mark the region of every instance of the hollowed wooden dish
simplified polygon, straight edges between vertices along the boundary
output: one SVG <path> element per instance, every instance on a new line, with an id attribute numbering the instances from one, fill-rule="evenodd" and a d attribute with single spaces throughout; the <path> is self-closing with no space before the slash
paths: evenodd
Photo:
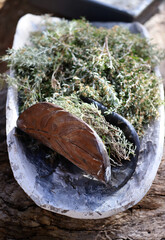
<path id="1" fill-rule="evenodd" d="M 41 146 L 38 151 L 30 152 L 27 145 L 27 139 L 21 138 L 16 130 L 16 123 L 18 116 L 17 90 L 10 87 L 8 90 L 6 113 L 7 118 L 6 127 L 8 150 L 9 158 L 12 170 L 15 178 L 18 183 L 30 198 L 40 207 L 53 212 L 75 218 L 88 219 L 95 219 L 104 218 L 125 210 L 131 207 L 140 201 L 150 188 L 158 169 L 162 157 L 164 137 L 164 106 L 159 107 L 160 115 L 158 120 L 153 121 L 146 131 L 141 141 L 140 150 L 136 167 L 134 172 L 129 179 L 119 186 L 119 182 L 113 187 L 108 187 L 104 184 L 98 182 L 84 176 L 83 171 L 64 159 L 59 160 L 52 166 L 46 163 L 45 156 L 46 147 Z M 41 21 L 41 17 L 28 14 L 21 18 L 18 24 L 14 40 L 13 48 L 19 48 L 28 42 L 29 33 L 38 29 Z M 146 37 L 146 31 L 140 23 L 126 24 L 121 24 L 129 28 L 132 33 L 140 33 Z M 120 172 L 121 178 L 116 181 L 120 181 L 126 177 L 124 171 L 118 169 L 114 171 Z M 160 92 L 163 99 L 163 85 L 160 85 Z M 159 70 L 155 68 L 156 74 L 159 74 Z M 106 24 L 110 28 L 113 24 Z M 60 19 L 54 19 L 56 22 Z M 99 25 L 99 23 L 94 24 Z"/>

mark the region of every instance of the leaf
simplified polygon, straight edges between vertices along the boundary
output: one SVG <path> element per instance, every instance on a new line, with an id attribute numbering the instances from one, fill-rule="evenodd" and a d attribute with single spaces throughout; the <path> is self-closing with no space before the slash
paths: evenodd
<path id="1" fill-rule="evenodd" d="M 77 166 L 82 169 L 87 173 L 93 176 L 99 180 L 107 183 L 110 181 L 111 171 L 110 163 L 108 154 L 102 141 L 95 131 L 87 124 L 83 121 L 74 116 L 60 107 L 56 105 L 49 103 L 43 102 L 45 103 L 38 103 L 25 110 L 19 117 L 17 121 L 17 125 L 21 130 L 35 138 L 41 141 L 41 142 L 65 157 Z"/>

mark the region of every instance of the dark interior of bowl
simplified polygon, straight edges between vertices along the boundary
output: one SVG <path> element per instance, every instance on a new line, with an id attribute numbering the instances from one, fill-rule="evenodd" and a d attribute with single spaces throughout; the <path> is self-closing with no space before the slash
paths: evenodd
<path id="1" fill-rule="evenodd" d="M 39 142 L 23 132 L 17 128 L 16 131 L 16 135 L 19 142 L 21 144 L 27 159 L 30 163 L 34 165 L 38 175 L 37 179 L 40 184 L 44 184 L 52 182 L 49 178 L 55 173 L 64 183 L 76 189 L 82 186 L 85 187 L 86 194 L 92 194 L 97 191 L 101 192 L 105 194 L 107 192 L 108 195 L 116 191 L 122 187 L 130 179 L 133 174 L 135 170 L 138 158 L 137 156 L 132 157 L 131 161 L 123 161 L 122 166 L 118 166 L 112 167 L 112 175 L 111 184 L 105 185 L 104 183 L 100 182 L 91 176 L 88 175 L 82 170 L 68 160 L 62 156 L 54 153 L 54 151 Z"/>

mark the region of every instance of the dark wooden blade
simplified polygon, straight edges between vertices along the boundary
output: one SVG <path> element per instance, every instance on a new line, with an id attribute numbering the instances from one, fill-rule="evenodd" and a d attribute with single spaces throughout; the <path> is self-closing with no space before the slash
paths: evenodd
<path id="1" fill-rule="evenodd" d="M 60 107 L 53 104 L 44 102 L 45 103 L 38 103 L 32 106 L 23 112 L 19 117 L 17 121 L 17 125 L 21 130 L 35 138 L 41 141 L 41 142 L 57 152 L 62 155 L 87 173 L 102 181 L 107 183 L 110 181 L 111 171 L 109 157 L 104 145 L 102 141 L 95 131 L 87 124 L 81 120 L 71 114 Z"/>

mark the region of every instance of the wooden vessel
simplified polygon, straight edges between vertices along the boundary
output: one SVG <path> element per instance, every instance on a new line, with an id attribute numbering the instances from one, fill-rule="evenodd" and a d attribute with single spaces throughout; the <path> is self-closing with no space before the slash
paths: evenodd
<path id="1" fill-rule="evenodd" d="M 152 122 L 146 131 L 141 141 L 140 152 L 137 165 L 133 175 L 121 188 L 109 188 L 102 184 L 85 177 L 81 170 L 77 169 L 74 165 L 58 163 L 54 168 L 46 163 L 43 159 L 45 155 L 43 151 L 30 153 L 25 142 L 19 137 L 16 131 L 16 123 L 18 115 L 17 90 L 10 87 L 8 91 L 6 111 L 6 127 L 8 150 L 9 158 L 12 170 L 15 178 L 18 183 L 30 198 L 39 206 L 47 210 L 74 218 L 89 219 L 94 219 L 105 218 L 117 213 L 125 210 L 134 205 L 141 200 L 150 188 L 158 169 L 162 157 L 164 137 L 164 106 L 159 107 L 160 115 L 159 119 Z M 18 24 L 14 40 L 13 48 L 17 49 L 27 43 L 30 32 L 40 28 L 41 17 L 28 14 L 21 18 Z M 146 31 L 140 23 L 126 24 L 121 24 L 129 28 L 132 33 L 140 33 L 147 38 Z M 162 98 L 163 98 L 163 86 L 159 85 Z M 158 68 L 155 69 L 157 75 L 160 75 Z M 61 21 L 54 17 L 53 21 Z M 108 27 L 115 25 L 110 23 Z M 95 23 L 95 25 L 100 25 L 100 23 Z M 116 178 L 118 182 L 121 180 Z M 125 174 L 123 170 L 123 175 Z"/>

